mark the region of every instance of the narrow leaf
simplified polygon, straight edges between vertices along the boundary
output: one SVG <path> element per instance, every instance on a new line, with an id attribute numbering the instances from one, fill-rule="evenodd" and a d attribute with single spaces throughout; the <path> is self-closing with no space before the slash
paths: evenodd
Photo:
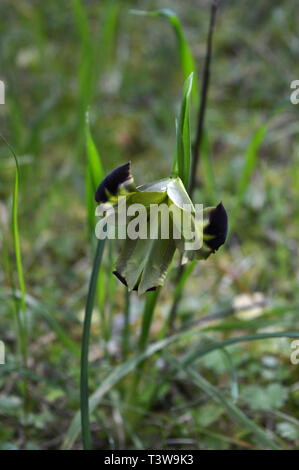
<path id="1" fill-rule="evenodd" d="M 176 147 L 173 166 L 173 173 L 178 175 L 183 182 L 185 187 L 188 188 L 190 179 L 191 163 L 191 149 L 190 126 L 190 104 L 193 74 L 192 72 L 185 82 L 183 92 L 179 117 L 177 125 L 176 140 Z"/>
<path id="2" fill-rule="evenodd" d="M 162 10 L 153 11 L 131 10 L 131 13 L 141 16 L 147 16 L 155 18 L 163 18 L 169 21 L 172 27 L 176 37 L 177 41 L 179 58 L 180 60 L 181 66 L 185 79 L 190 76 L 191 73 L 194 72 L 194 77 L 192 89 L 193 98 L 196 104 L 199 100 L 199 95 L 197 78 L 195 62 L 190 48 L 185 36 L 179 19 L 175 12 L 169 9 L 160 9 Z"/>

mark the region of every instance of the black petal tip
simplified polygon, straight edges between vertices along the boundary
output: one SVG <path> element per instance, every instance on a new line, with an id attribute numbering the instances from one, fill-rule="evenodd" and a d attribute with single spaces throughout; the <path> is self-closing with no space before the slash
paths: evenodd
<path id="1" fill-rule="evenodd" d="M 121 275 L 118 271 L 114 270 L 116 271 L 113 271 L 113 273 L 122 283 L 123 284 L 127 287 L 127 283 L 124 277 L 122 276 Z"/>
<path id="2" fill-rule="evenodd" d="M 146 290 L 148 291 L 145 292 L 156 291 L 157 289 L 157 287 L 155 286 L 153 287 L 152 287 Z"/>
<path id="3" fill-rule="evenodd" d="M 99 203 L 103 202 L 107 202 L 108 199 L 107 192 L 113 195 L 117 194 L 119 186 L 127 181 L 131 178 L 130 169 L 131 163 L 129 162 L 125 164 L 118 167 L 108 174 L 100 184 L 95 194 L 95 200 Z"/>
<path id="4" fill-rule="evenodd" d="M 227 213 L 221 201 L 211 212 L 209 218 L 209 222 L 207 226 L 204 230 L 204 234 L 209 235 L 211 238 L 205 242 L 210 249 L 214 252 L 218 250 L 220 246 L 225 243 L 228 231 L 228 220 Z"/>
<path id="5" fill-rule="evenodd" d="M 117 271 L 116 270 L 112 272 L 120 281 L 123 284 L 127 287 L 127 282 L 125 278 Z M 147 288 L 147 292 L 152 291 L 154 291 L 158 288 L 155 286 L 148 289 Z M 132 289 L 135 291 L 139 290 L 138 289 L 138 285 L 137 285 Z"/>

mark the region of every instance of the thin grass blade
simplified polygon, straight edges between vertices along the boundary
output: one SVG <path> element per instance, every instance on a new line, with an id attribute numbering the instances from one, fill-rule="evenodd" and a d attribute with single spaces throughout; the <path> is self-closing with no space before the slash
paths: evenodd
<path id="1" fill-rule="evenodd" d="M 95 215 L 95 199 L 94 197 L 97 187 L 104 177 L 103 169 L 100 157 L 94 142 L 90 131 L 89 122 L 89 115 L 87 112 L 86 115 L 85 129 L 86 137 L 86 148 L 87 154 L 86 177 L 86 199 L 88 222 L 90 240 L 95 239 L 92 236 L 94 232 L 96 220 Z"/>
<path id="2" fill-rule="evenodd" d="M 96 291 L 97 281 L 99 271 L 102 259 L 105 244 L 105 240 L 99 240 L 98 242 L 92 270 L 86 304 L 81 351 L 81 363 L 80 386 L 80 398 L 81 416 L 82 436 L 84 449 L 91 449 L 91 438 L 89 422 L 89 409 L 88 386 L 88 360 L 89 344 L 91 321 Z"/>
<path id="3" fill-rule="evenodd" d="M 299 331 L 285 331 L 287 332 L 264 333 L 260 333 L 233 338 L 213 343 L 209 345 L 194 352 L 194 351 L 187 354 L 183 361 L 186 366 L 189 365 L 201 357 L 215 350 L 232 345 L 237 343 L 250 341 L 257 340 L 275 338 L 281 338 L 285 337 L 290 338 L 299 338 Z"/>
<path id="4" fill-rule="evenodd" d="M 260 149 L 262 142 L 267 130 L 269 123 L 267 122 L 260 126 L 255 133 L 252 138 L 250 142 L 246 151 L 245 160 L 243 170 L 238 184 L 234 206 L 230 218 L 230 233 L 234 230 L 238 215 L 248 187 L 249 186 L 251 177 L 256 167 L 258 160 L 259 149 Z"/>
<path id="5" fill-rule="evenodd" d="M 182 369 L 186 375 L 190 377 L 197 386 L 207 394 L 223 406 L 229 413 L 239 424 L 243 426 L 256 436 L 261 444 L 273 450 L 280 450 L 280 448 L 268 435 L 265 431 L 252 420 L 247 417 L 241 410 L 228 400 L 220 390 L 214 386 L 201 375 L 193 369 L 188 367 L 187 369 Z"/>
<path id="6" fill-rule="evenodd" d="M 176 145 L 173 164 L 172 172 L 180 177 L 184 184 L 185 188 L 189 187 L 191 167 L 191 148 L 190 125 L 190 109 L 191 93 L 193 77 L 193 73 L 192 72 L 185 82 L 184 87 L 179 117 L 176 130 Z"/>
<path id="7" fill-rule="evenodd" d="M 182 332 L 171 336 L 160 341 L 153 343 L 144 350 L 113 369 L 113 370 L 103 381 L 96 391 L 91 396 L 89 399 L 89 412 L 92 413 L 100 403 L 103 397 L 121 380 L 128 374 L 133 371 L 138 365 L 157 352 L 162 350 L 179 340 L 190 335 L 190 332 Z M 80 410 L 75 415 L 67 432 L 62 448 L 65 449 L 70 449 L 78 436 L 81 428 L 81 421 Z"/>
<path id="8" fill-rule="evenodd" d="M 194 76 L 192 88 L 192 93 L 195 104 L 199 102 L 199 94 L 197 76 L 196 67 L 194 59 L 189 45 L 184 34 L 180 21 L 178 17 L 175 12 L 169 9 L 163 9 L 155 11 L 131 10 L 131 13 L 141 16 L 146 16 L 156 18 L 163 18 L 169 21 L 169 22 L 172 27 L 176 37 L 178 49 L 178 52 L 182 70 L 185 78 L 189 77 L 191 73 L 194 73 Z"/>

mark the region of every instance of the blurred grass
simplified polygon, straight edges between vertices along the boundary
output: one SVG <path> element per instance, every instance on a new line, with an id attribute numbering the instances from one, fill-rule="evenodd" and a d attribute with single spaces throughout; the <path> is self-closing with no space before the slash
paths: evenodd
<path id="1" fill-rule="evenodd" d="M 20 291 L 20 299 L 14 298 L 16 301 L 16 307 L 17 329 L 19 349 L 23 368 L 27 368 L 28 358 L 28 328 L 27 311 L 25 298 L 26 294 L 21 252 L 18 219 L 18 202 L 19 192 L 20 170 L 17 156 L 12 146 L 7 141 L 4 136 L 0 134 L 1 141 L 5 144 L 15 163 L 15 176 L 13 194 L 12 217 L 13 243 L 18 284 Z M 24 378 L 23 387 L 23 400 L 24 412 L 26 416 L 28 410 L 29 402 L 28 387 L 26 378 Z M 10 282 L 15 290 L 15 281 L 12 274 L 11 266 L 9 264 L 9 276 L 11 277 Z M 7 258 L 10 256 L 6 253 Z"/>
<path id="2" fill-rule="evenodd" d="M 75 1 L 62 6 L 57 0 L 42 3 L 1 1 L 1 73 L 6 85 L 6 105 L 0 105 L 1 132 L 17 151 L 20 170 L 18 214 L 29 338 L 29 372 L 18 363 L 17 332 L 14 322 L 15 307 L 9 265 L 14 269 L 14 241 L 10 228 L 15 168 L 5 145 L 0 145 L 0 192 L 1 246 L 6 252 L 0 260 L 1 289 L 0 338 L 6 343 L 7 365 L 0 369 L 0 448 L 60 448 L 73 417 L 79 424 L 79 366 L 78 355 L 91 260 L 92 192 L 100 177 L 100 167 L 95 152 L 89 161 L 84 145 L 86 112 L 88 105 L 94 148 L 98 149 L 105 172 L 130 159 L 138 185 L 169 174 L 175 139 L 175 118 L 178 114 L 183 81 L 193 67 L 191 53 L 198 71 L 202 70 L 209 12 L 206 1 L 171 3 L 180 23 L 175 36 L 165 21 L 130 15 L 129 9 L 157 10 L 164 7 L 161 2 Z M 206 122 L 195 200 L 209 206 L 222 199 L 231 221 L 229 244 L 207 262 L 188 268 L 188 283 L 184 276 L 174 288 L 174 270 L 169 275 L 154 312 L 150 335 L 152 341 L 163 337 L 172 303 L 184 286 L 184 295 L 177 312 L 176 329 L 185 328 L 194 321 L 199 326 L 170 347 L 173 358 L 181 362 L 187 353 L 198 350 L 198 329 L 220 348 L 241 335 L 264 335 L 298 330 L 298 130 L 298 108 L 290 104 L 268 121 L 280 104 L 289 97 L 289 81 L 296 79 L 298 50 L 296 1 L 275 5 L 263 0 L 252 8 L 243 0 L 223 4 L 217 19 Z M 95 448 L 120 448 L 119 421 L 126 447 L 226 449 L 261 447 L 246 426 L 229 420 L 225 406 L 211 398 L 215 391 L 230 402 L 232 371 L 217 350 L 200 359 L 200 386 L 176 373 L 167 381 L 168 361 L 161 348 L 169 349 L 171 339 L 149 345 L 142 354 L 136 354 L 144 302 L 133 293 L 125 303 L 123 285 L 110 283 L 113 252 L 109 249 L 104 257 L 99 292 L 91 326 L 89 386 L 95 397 L 91 426 Z M 271 338 L 266 340 L 238 343 L 229 347 L 231 363 L 238 379 L 239 394 L 236 406 L 251 421 L 284 448 L 297 449 L 298 405 L 297 368 L 289 362 L 291 338 Z M 283 387 L 288 398 L 268 411 L 259 408 L 258 397 L 274 382 Z M 26 437 L 22 417 L 22 384 L 25 374 L 31 396 Z M 147 362 L 139 369 L 138 394 L 132 407 L 124 401 L 135 371 L 147 356 Z M 196 101 L 193 95 L 190 120 L 192 136 L 195 130 Z M 204 316 L 230 311 L 229 315 L 199 323 Z M 82 443 L 76 439 L 80 426 L 67 443 L 79 449 Z M 242 306 L 254 303 L 258 297 L 265 305 L 242 311 Z M 285 435 L 285 422 L 296 428 Z M 86 196 L 89 203 L 89 232 L 87 225 Z M 189 43 L 186 62 L 181 58 Z M 96 177 L 86 183 L 85 174 Z M 253 383 L 258 389 L 246 391 Z"/>

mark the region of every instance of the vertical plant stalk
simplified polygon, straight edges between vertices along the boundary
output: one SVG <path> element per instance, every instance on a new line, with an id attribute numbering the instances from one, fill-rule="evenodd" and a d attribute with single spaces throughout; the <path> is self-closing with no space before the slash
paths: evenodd
<path id="1" fill-rule="evenodd" d="M 109 250 L 108 259 L 109 273 L 107 281 L 108 285 L 108 291 L 107 295 L 108 305 L 108 315 L 109 315 L 107 324 L 108 328 L 107 334 L 106 343 L 108 343 L 111 337 L 113 328 L 114 310 L 115 306 L 115 299 L 116 279 L 113 273 L 113 268 L 115 264 L 115 251 L 116 247 L 113 240 L 109 240 Z"/>
<path id="2" fill-rule="evenodd" d="M 155 308 L 161 288 L 159 286 L 156 291 L 150 292 L 146 294 L 146 298 L 144 310 L 142 320 L 141 330 L 138 343 L 138 353 L 142 353 L 146 348 L 150 332 L 150 328 L 153 320 L 153 316 Z M 140 375 L 144 365 L 144 362 L 141 362 L 136 369 L 132 383 L 132 387 L 131 387 L 128 400 L 129 405 L 136 399 L 136 395 L 140 379 Z"/>
<path id="3" fill-rule="evenodd" d="M 138 348 L 139 352 L 144 351 L 146 347 L 148 340 L 150 331 L 151 323 L 152 323 L 154 310 L 156 305 L 159 293 L 161 289 L 157 287 L 157 290 L 153 292 L 147 293 L 147 295 L 144 312 L 142 322 L 141 332 L 138 344 Z"/>
<path id="4" fill-rule="evenodd" d="M 192 273 L 198 261 L 195 260 L 185 267 L 181 263 L 178 269 L 178 273 L 175 290 L 174 292 L 172 305 L 171 306 L 166 320 L 161 331 L 161 335 L 160 338 L 163 339 L 169 331 L 172 332 L 174 327 L 174 321 L 176 314 L 177 308 L 180 301 L 182 295 L 183 289 L 187 280 Z"/>
<path id="5" fill-rule="evenodd" d="M 21 307 L 22 315 L 20 319 L 21 332 L 21 344 L 23 359 L 23 365 L 25 369 L 27 367 L 28 355 L 28 340 L 27 321 L 27 317 L 25 297 L 25 287 L 22 264 L 18 225 L 18 217 L 17 213 L 18 199 L 19 173 L 19 170 L 17 167 L 16 173 L 14 190 L 13 201 L 13 226 L 14 244 L 16 261 L 17 271 L 21 295 Z"/>
<path id="6" fill-rule="evenodd" d="M 210 78 L 210 66 L 212 55 L 212 45 L 214 29 L 215 29 L 216 15 L 220 0 L 212 0 L 208 37 L 202 81 L 199 107 L 198 112 L 196 135 L 193 147 L 193 151 L 189 192 L 190 197 L 192 200 L 193 193 L 196 186 L 196 176 L 197 170 L 200 160 L 200 147 L 202 142 L 204 131 L 204 124 Z M 168 323 L 170 331 L 174 328 L 173 327 L 177 311 L 180 301 L 182 293 L 182 288 L 178 295 L 175 296 L 170 310 Z M 177 280 L 178 284 L 184 273 L 184 266 L 180 265 Z"/>
<path id="7" fill-rule="evenodd" d="M 126 287 L 125 292 L 125 298 L 124 319 L 124 326 L 122 334 L 122 356 L 124 362 L 127 358 L 128 352 L 130 348 L 130 293 Z"/>
<path id="8" fill-rule="evenodd" d="M 212 54 L 212 44 L 214 29 L 215 27 L 216 15 L 220 0 L 213 0 L 211 7 L 210 21 L 206 51 L 204 67 L 202 80 L 201 91 L 200 104 L 198 112 L 197 127 L 195 140 L 193 150 L 193 155 L 191 176 L 190 189 L 190 197 L 192 198 L 193 193 L 196 185 L 196 174 L 200 159 L 200 147 L 203 135 L 204 123 L 207 100 L 210 78 L 210 66 Z"/>
<path id="9" fill-rule="evenodd" d="M 83 331 L 81 351 L 81 362 L 80 385 L 80 397 L 81 419 L 81 423 L 83 446 L 85 450 L 91 449 L 91 435 L 90 431 L 89 408 L 88 385 L 88 357 L 90 333 L 92 314 L 96 291 L 98 274 L 101 264 L 105 244 L 105 240 L 99 240 L 97 246 L 93 264 L 93 266 L 89 286 L 86 304 Z"/>

